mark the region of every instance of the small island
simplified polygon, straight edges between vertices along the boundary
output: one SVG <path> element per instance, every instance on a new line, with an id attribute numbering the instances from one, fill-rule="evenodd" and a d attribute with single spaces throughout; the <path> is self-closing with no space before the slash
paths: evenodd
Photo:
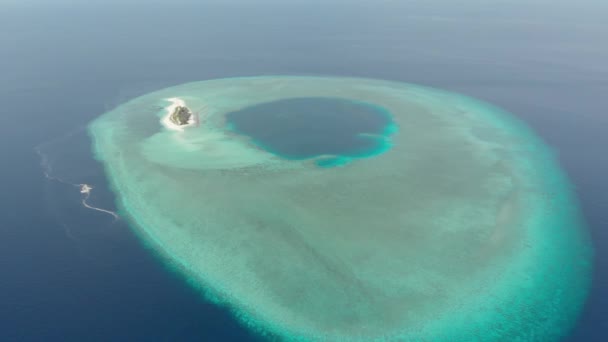
<path id="1" fill-rule="evenodd" d="M 186 105 L 183 99 L 176 97 L 166 99 L 171 103 L 166 109 L 166 114 L 161 120 L 162 125 L 171 130 L 178 131 L 182 131 L 189 126 L 193 126 L 198 124 L 198 114 L 195 115 Z"/>
<path id="2" fill-rule="evenodd" d="M 185 106 L 176 106 L 173 111 L 169 118 L 169 119 L 173 124 L 178 125 L 180 126 L 189 124 L 191 119 L 193 115 L 191 111 Z"/>

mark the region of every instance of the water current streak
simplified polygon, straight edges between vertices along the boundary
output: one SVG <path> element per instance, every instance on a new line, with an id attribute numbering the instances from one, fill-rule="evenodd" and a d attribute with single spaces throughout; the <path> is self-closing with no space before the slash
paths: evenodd
<path id="1" fill-rule="evenodd" d="M 88 184 L 75 184 L 64 180 L 58 177 L 52 175 L 52 166 L 48 159 L 48 157 L 41 151 L 41 147 L 46 144 L 42 144 L 34 148 L 36 152 L 40 158 L 40 164 L 42 168 L 43 173 L 46 179 L 58 182 L 78 188 L 82 196 L 81 202 L 84 207 L 93 210 L 108 214 L 113 217 L 114 221 L 118 220 L 120 217 L 116 212 L 94 206 L 88 203 L 93 187 Z"/>

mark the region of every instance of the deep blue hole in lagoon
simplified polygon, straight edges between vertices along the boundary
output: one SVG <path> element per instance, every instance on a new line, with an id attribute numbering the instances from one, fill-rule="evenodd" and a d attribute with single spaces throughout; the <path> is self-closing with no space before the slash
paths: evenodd
<path id="1" fill-rule="evenodd" d="M 299 160 L 317 158 L 317 166 L 330 167 L 344 164 L 355 158 L 369 157 L 380 154 L 390 148 L 390 136 L 397 130 L 389 111 L 377 105 L 348 99 L 323 97 L 302 97 L 285 99 L 259 104 L 228 113 L 226 117 L 226 125 L 236 133 L 248 136 L 255 145 L 267 151 L 286 159 Z"/>

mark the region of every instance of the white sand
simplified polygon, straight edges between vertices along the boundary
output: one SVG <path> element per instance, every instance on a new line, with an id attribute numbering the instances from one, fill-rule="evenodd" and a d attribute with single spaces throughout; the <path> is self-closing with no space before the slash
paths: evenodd
<path id="1" fill-rule="evenodd" d="M 186 106 L 185 101 L 177 97 L 176 97 L 166 99 L 172 103 L 166 109 L 166 115 L 162 118 L 161 123 L 162 125 L 171 130 L 179 131 L 183 131 L 185 127 L 192 126 L 196 124 L 195 115 L 193 114 L 186 125 L 177 125 L 170 120 L 171 115 L 178 106 Z"/>

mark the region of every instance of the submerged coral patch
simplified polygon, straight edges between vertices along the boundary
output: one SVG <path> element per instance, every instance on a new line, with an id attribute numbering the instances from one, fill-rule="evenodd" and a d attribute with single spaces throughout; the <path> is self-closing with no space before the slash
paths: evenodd
<path id="1" fill-rule="evenodd" d="M 555 341 L 567 333 L 577 317 L 586 296 L 590 275 L 590 248 L 570 184 L 553 159 L 551 151 L 524 124 L 495 107 L 467 97 L 421 86 L 376 80 L 329 77 L 252 77 L 195 82 L 161 90 L 132 100 L 99 117 L 89 127 L 96 157 L 103 163 L 122 212 L 139 236 L 208 296 L 232 309 L 238 318 L 252 328 L 286 339 L 352 341 L 388 340 L 403 341 Z M 299 150 L 310 149 L 287 159 L 289 136 L 268 142 L 229 119 L 235 113 L 250 115 L 253 121 L 265 115 L 253 110 L 295 99 L 326 98 L 366 105 L 354 109 L 389 115 L 375 117 L 364 130 L 354 127 L 341 140 L 366 144 L 360 149 L 321 149 L 340 142 L 331 140 L 334 130 L 322 132 L 324 141 L 312 140 L 302 144 L 301 127 L 292 132 Z M 170 130 L 160 125 L 169 99 L 180 99 L 200 120 L 182 130 Z M 292 127 L 295 106 L 299 115 L 316 115 L 306 103 L 290 103 L 279 128 Z M 337 128 L 348 123 L 344 118 L 357 113 L 352 108 L 335 117 Z M 302 122 L 323 124 L 323 115 Z M 324 112 L 337 110 L 332 103 Z"/>

